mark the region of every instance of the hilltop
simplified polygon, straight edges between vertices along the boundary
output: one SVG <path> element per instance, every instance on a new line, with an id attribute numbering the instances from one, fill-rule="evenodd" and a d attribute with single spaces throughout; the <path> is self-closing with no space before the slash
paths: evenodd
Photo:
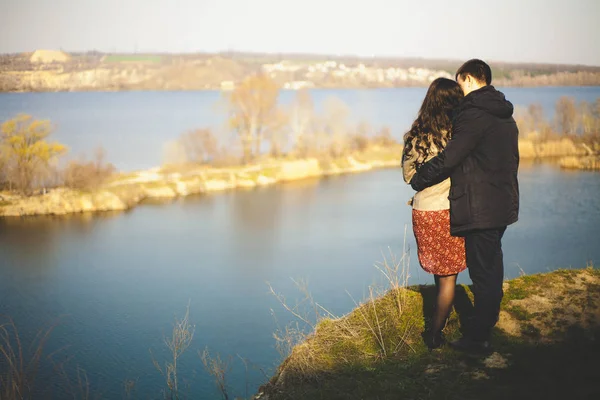
<path id="1" fill-rule="evenodd" d="M 412 58 L 364 58 L 349 56 L 329 56 L 305 54 L 276 54 L 221 53 L 211 54 L 112 54 L 97 52 L 75 53 L 47 50 L 38 50 L 32 53 L 8 54 L 0 55 L 0 91 L 79 91 L 92 90 L 105 91 L 128 90 L 206 90 L 231 89 L 249 75 L 261 72 L 267 74 L 282 87 L 288 89 L 313 88 L 376 88 L 426 86 L 438 76 L 451 77 L 462 62 L 455 60 L 431 60 Z M 600 67 L 573 65 L 539 64 L 523 64 L 492 62 L 495 84 L 499 86 L 529 86 L 600 85 Z"/>
<path id="2" fill-rule="evenodd" d="M 561 270 L 545 274 L 523 276 L 505 283 L 500 320 L 494 332 L 494 352 L 488 356 L 474 357 L 458 353 L 447 347 L 431 352 L 423 345 L 420 335 L 432 310 L 435 287 L 429 286 L 404 287 L 394 286 L 379 298 L 372 297 L 342 318 L 323 318 L 311 334 L 295 346 L 271 380 L 261 388 L 254 399 L 461 399 L 591 399 L 600 397 L 599 373 L 596 357 L 600 351 L 600 271 L 589 267 L 581 270 Z M 472 294 L 469 287 L 461 285 L 457 294 L 455 310 L 446 328 L 446 338 L 456 339 L 472 313 Z"/>

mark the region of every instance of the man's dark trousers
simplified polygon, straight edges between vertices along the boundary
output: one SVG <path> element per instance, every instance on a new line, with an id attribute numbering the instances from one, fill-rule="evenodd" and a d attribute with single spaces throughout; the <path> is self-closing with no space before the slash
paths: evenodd
<path id="1" fill-rule="evenodd" d="M 466 258 L 470 277 L 473 283 L 474 305 L 474 318 L 468 334 L 473 340 L 482 341 L 489 340 L 492 329 L 498 320 L 503 291 L 502 287 L 504 274 L 503 257 L 501 242 L 506 227 L 495 229 L 475 230 L 465 235 Z"/>

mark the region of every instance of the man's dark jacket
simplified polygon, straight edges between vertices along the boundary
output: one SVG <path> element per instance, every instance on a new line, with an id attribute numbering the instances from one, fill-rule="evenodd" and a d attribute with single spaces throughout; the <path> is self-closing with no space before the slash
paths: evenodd
<path id="1" fill-rule="evenodd" d="M 468 94 L 461 103 L 454 118 L 452 136 L 444 151 L 421 166 L 411 181 L 412 188 L 420 191 L 451 176 L 450 207 L 451 233 L 456 236 L 463 236 L 473 230 L 505 227 L 517 221 L 519 208 L 519 190 L 517 176 L 519 162 L 518 141 L 518 129 L 513 116 L 513 105 L 505 99 L 504 95 L 492 86 L 486 86 Z"/>

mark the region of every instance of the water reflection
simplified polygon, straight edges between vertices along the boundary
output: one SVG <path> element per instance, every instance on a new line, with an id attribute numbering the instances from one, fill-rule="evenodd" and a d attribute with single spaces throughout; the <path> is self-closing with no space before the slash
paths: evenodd
<path id="1" fill-rule="evenodd" d="M 521 159 L 519 165 L 519 170 L 526 170 L 532 168 L 538 167 L 543 165 L 548 166 L 559 167 L 560 165 L 561 157 L 547 157 L 543 159 L 533 158 Z"/>
<path id="2" fill-rule="evenodd" d="M 65 238 L 83 237 L 93 232 L 96 226 L 107 220 L 122 216 L 123 212 L 106 212 L 104 213 L 92 213 L 72 214 L 61 216 L 39 216 L 19 218 L 0 218 L 0 255 L 1 253 L 0 265 L 14 265 L 24 268 L 37 268 L 42 269 L 53 264 L 54 260 L 60 260 L 60 250 Z"/>

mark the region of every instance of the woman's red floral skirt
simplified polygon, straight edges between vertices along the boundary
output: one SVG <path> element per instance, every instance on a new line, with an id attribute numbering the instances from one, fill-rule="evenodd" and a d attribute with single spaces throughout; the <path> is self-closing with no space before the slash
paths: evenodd
<path id="1" fill-rule="evenodd" d="M 466 269 L 466 258 L 464 238 L 450 235 L 450 217 L 449 210 L 429 211 L 413 210 L 413 229 L 417 244 L 419 261 L 423 269 L 427 272 L 437 275 L 451 275 L 456 274 Z"/>

